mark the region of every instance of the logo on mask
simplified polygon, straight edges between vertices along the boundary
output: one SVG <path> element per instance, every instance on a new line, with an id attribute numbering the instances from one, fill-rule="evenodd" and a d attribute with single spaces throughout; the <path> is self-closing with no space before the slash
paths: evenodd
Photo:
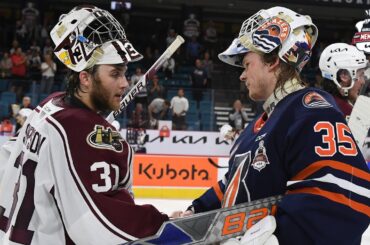
<path id="1" fill-rule="evenodd" d="M 290 31 L 290 25 L 286 21 L 282 19 L 277 17 L 273 17 L 272 19 L 266 22 L 259 27 L 252 35 L 253 43 L 257 48 L 266 53 L 269 53 L 280 45 L 286 40 L 289 35 Z"/>

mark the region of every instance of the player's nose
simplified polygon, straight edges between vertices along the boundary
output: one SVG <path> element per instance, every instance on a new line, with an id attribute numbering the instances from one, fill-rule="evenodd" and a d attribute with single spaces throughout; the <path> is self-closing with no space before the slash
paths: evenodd
<path id="1" fill-rule="evenodd" d="M 129 84 L 125 75 L 120 78 L 120 83 L 119 81 L 120 88 L 126 88 L 130 85 Z"/>
<path id="2" fill-rule="evenodd" d="M 247 80 L 246 74 L 246 70 L 245 68 L 239 78 L 241 81 L 246 82 Z"/>

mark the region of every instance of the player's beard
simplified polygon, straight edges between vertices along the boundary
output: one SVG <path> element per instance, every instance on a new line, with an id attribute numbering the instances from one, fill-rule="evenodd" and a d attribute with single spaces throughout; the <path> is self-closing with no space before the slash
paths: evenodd
<path id="1" fill-rule="evenodd" d="M 107 89 L 103 87 L 101 81 L 98 77 L 99 76 L 95 76 L 93 82 L 93 87 L 92 91 L 90 95 L 92 104 L 97 111 L 105 112 L 114 110 L 116 109 L 112 103 L 110 103 L 110 93 Z"/>

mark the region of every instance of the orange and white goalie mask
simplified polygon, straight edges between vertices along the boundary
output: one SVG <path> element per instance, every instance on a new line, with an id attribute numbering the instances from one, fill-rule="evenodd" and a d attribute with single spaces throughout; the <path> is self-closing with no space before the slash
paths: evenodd
<path id="1" fill-rule="evenodd" d="M 250 51 L 262 53 L 269 53 L 277 49 L 280 59 L 293 66 L 300 72 L 311 56 L 311 51 L 317 39 L 318 33 L 317 27 L 313 23 L 309 16 L 299 14 L 289 9 L 282 7 L 274 7 L 266 10 L 262 9 L 243 22 L 238 36 L 231 44 L 228 49 L 219 55 L 220 60 L 231 65 L 242 67 L 242 55 Z"/>

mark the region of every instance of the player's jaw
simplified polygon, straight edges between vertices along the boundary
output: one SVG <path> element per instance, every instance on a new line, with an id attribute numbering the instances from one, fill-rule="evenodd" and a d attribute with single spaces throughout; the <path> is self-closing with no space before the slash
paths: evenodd
<path id="1" fill-rule="evenodd" d="M 111 111 L 118 110 L 120 106 L 120 102 L 125 90 L 128 86 L 128 83 L 124 74 L 126 68 L 122 66 L 116 65 L 102 65 L 99 68 L 99 75 L 94 79 L 92 92 L 91 93 L 91 100 L 93 104 L 97 111 Z"/>

